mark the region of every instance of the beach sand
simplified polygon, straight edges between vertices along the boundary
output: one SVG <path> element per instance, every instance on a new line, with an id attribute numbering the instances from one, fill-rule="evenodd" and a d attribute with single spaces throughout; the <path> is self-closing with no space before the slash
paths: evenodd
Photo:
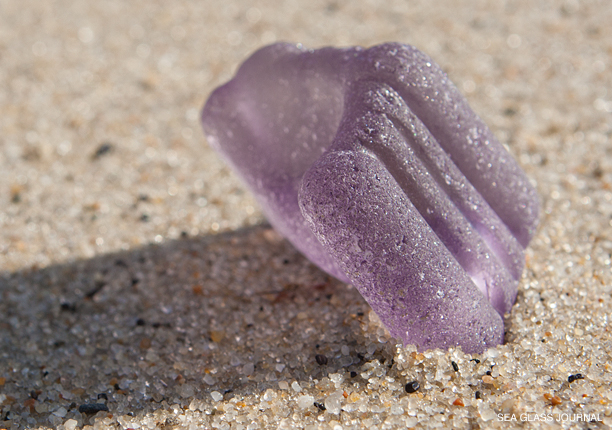
<path id="1" fill-rule="evenodd" d="M 0 9 L 0 428 L 105 429 L 281 429 L 520 428 L 604 428 L 612 426 L 612 337 L 609 325 L 612 305 L 612 4 L 605 1 L 399 1 L 231 1 L 72 1 L 3 0 Z M 542 200 L 540 228 L 527 251 L 527 261 L 515 306 L 506 319 L 506 344 L 480 354 L 467 354 L 458 349 L 417 352 L 413 346 L 397 346 L 356 290 L 322 273 L 269 227 L 252 195 L 209 147 L 199 125 L 199 112 L 211 90 L 230 79 L 241 62 L 257 48 L 276 41 L 300 42 L 306 47 L 372 45 L 390 40 L 415 45 L 438 62 L 535 183 Z M 409 394 L 404 387 L 415 380 L 420 388 Z"/>

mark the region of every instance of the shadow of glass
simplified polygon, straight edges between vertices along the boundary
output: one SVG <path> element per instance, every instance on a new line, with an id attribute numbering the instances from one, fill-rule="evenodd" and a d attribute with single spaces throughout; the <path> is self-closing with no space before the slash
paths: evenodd
<path id="1" fill-rule="evenodd" d="M 369 308 L 357 291 L 320 271 L 266 224 L 211 236 L 187 238 L 40 269 L 3 274 L 0 278 L 0 378 L 4 378 L 3 388 L 2 417 L 40 422 L 41 415 L 49 415 L 59 406 L 66 409 L 68 416 L 84 404 L 105 403 L 113 414 L 144 412 L 175 404 L 185 408 L 195 399 L 225 398 L 263 392 L 268 388 L 291 390 L 292 381 L 311 381 L 331 373 L 357 370 L 365 354 L 372 356 L 362 324 L 368 320 Z"/>

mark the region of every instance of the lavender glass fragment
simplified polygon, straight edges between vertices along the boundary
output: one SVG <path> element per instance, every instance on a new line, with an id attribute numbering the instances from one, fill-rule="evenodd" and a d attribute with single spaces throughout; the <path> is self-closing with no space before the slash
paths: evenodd
<path id="1" fill-rule="evenodd" d="M 472 110 L 444 73 L 429 57 L 411 46 L 389 43 L 366 49 L 361 48 L 306 50 L 299 45 L 275 44 L 258 50 L 240 67 L 234 79 L 214 91 L 203 109 L 202 122 L 209 141 L 239 173 L 258 199 L 271 224 L 313 262 L 332 275 L 355 286 L 378 315 L 392 335 L 421 349 L 460 346 L 467 352 L 478 352 L 503 342 L 503 315 L 512 308 L 524 262 L 524 249 L 535 232 L 539 210 L 538 197 L 520 167 Z"/>

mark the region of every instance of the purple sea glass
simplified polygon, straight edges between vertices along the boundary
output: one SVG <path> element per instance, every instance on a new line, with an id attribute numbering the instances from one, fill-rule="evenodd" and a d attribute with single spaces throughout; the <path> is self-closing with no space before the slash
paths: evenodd
<path id="1" fill-rule="evenodd" d="M 392 335 L 421 349 L 460 346 L 467 352 L 479 352 L 503 342 L 503 314 L 509 311 L 516 297 L 517 287 L 524 263 L 524 250 L 536 228 L 539 209 L 537 194 L 519 166 L 472 110 L 445 74 L 429 57 L 411 46 L 389 43 L 367 49 L 359 48 L 307 50 L 296 44 L 275 44 L 257 51 L 241 66 L 233 80 L 215 90 L 203 108 L 202 121 L 208 140 L 239 173 L 258 199 L 271 224 L 313 262 L 332 275 L 355 286 L 379 316 Z"/>

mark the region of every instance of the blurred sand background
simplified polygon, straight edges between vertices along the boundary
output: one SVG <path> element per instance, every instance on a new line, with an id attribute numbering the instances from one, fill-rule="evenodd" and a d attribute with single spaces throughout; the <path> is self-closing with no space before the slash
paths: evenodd
<path id="1" fill-rule="evenodd" d="M 2 0 L 0 10 L 0 428 L 116 428 L 323 429 L 376 428 L 606 428 L 612 425 L 611 301 L 612 205 L 612 4 L 606 0 L 530 1 L 253 1 L 69 1 Z M 507 344 L 475 356 L 458 350 L 417 353 L 413 347 L 396 347 L 354 288 L 331 279 L 302 257 L 267 225 L 254 199 L 206 143 L 198 123 L 199 111 L 211 90 L 231 77 L 238 65 L 255 49 L 275 41 L 299 42 L 308 47 L 364 45 L 395 41 L 416 45 L 438 62 L 532 178 L 542 198 L 541 227 L 529 250 L 516 306 L 507 318 Z M 406 393 L 405 383 L 417 380 L 421 388 L 415 393 Z M 516 421 L 499 421 L 500 414 L 515 415 Z"/>

